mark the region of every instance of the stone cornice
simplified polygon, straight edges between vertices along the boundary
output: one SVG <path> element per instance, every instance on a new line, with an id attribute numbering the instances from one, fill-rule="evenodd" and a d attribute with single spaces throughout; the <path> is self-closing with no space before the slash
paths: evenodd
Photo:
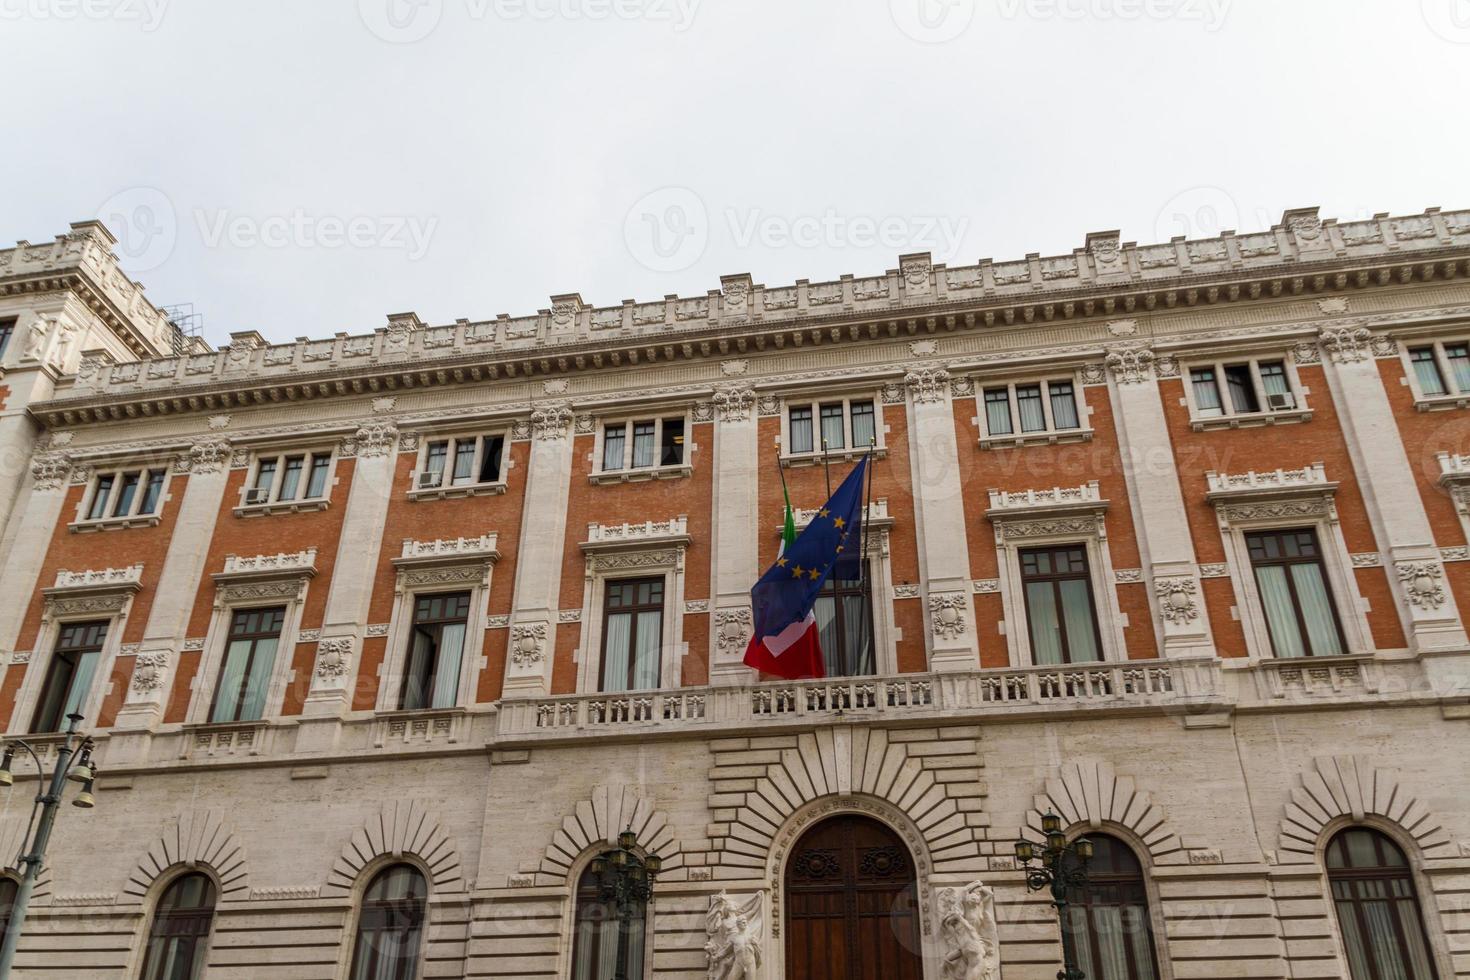
<path id="1" fill-rule="evenodd" d="M 1140 248 L 1124 245 L 1115 259 L 1080 250 L 1072 256 L 951 269 L 926 265 L 924 282 L 891 269 L 887 276 L 769 290 L 756 286 L 739 307 L 726 307 L 718 290 L 702 300 L 668 298 L 664 318 L 639 320 L 630 313 L 659 303 L 601 309 L 561 303 L 560 314 L 430 327 L 398 317 L 374 334 L 274 346 L 239 343 L 224 351 L 118 365 L 94 364 L 49 402 L 34 405 L 33 413 L 52 426 L 493 381 L 722 358 L 737 355 L 954 331 L 1096 322 L 1101 332 L 1107 319 L 1242 303 L 1278 301 L 1444 280 L 1470 274 L 1470 212 L 1349 223 L 1317 222 L 1314 212 L 1289 212 L 1287 221 L 1269 233 Z M 775 309 L 755 307 L 758 297 L 792 292 L 804 301 Z M 888 282 L 881 302 L 856 285 Z M 1026 265 L 1029 274 L 1013 281 L 995 270 Z M 814 309 L 809 299 L 824 289 L 835 299 Z M 597 317 L 621 310 L 618 323 Z M 1172 265 L 1159 257 L 1174 252 Z"/>

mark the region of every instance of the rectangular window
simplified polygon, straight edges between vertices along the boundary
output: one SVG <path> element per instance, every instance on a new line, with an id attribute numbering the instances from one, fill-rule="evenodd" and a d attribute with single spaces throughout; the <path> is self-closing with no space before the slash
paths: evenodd
<path id="1" fill-rule="evenodd" d="M 1014 389 L 1022 433 L 1045 431 L 1047 427 L 1040 385 L 1020 385 Z"/>
<path id="2" fill-rule="evenodd" d="M 481 483 L 494 483 L 499 482 L 501 478 L 504 447 L 504 436 L 482 436 L 479 475 Z"/>
<path id="3" fill-rule="evenodd" d="M 1291 375 L 1283 360 L 1253 361 L 1231 364 L 1218 363 L 1194 367 L 1189 370 L 1190 388 L 1193 401 L 1193 414 L 1195 419 L 1208 419 L 1289 411 L 1297 408 L 1299 401 Z"/>
<path id="4" fill-rule="evenodd" d="M 1465 343 L 1444 344 L 1444 351 L 1456 389 L 1460 392 L 1470 392 L 1470 346 Z"/>
<path id="5" fill-rule="evenodd" d="M 414 615 L 400 701 L 401 709 L 446 708 L 456 705 L 461 664 L 464 652 L 470 597 L 469 592 L 417 596 L 414 600 Z"/>
<path id="6" fill-rule="evenodd" d="M 1191 371 L 1191 378 L 1197 415 L 1204 417 L 1216 417 L 1224 415 L 1224 409 L 1214 368 L 1197 368 Z"/>
<path id="7" fill-rule="evenodd" d="M 813 414 L 810 406 L 791 407 L 789 415 L 789 421 L 790 453 L 808 453 L 814 451 L 813 430 Z"/>
<path id="8" fill-rule="evenodd" d="M 1082 545 L 1022 550 L 1019 555 L 1033 660 L 1036 665 L 1093 662 L 1101 660 L 1101 641 L 1086 550 Z"/>
<path id="9" fill-rule="evenodd" d="M 844 428 L 844 405 L 840 404 L 825 404 L 820 406 L 820 415 L 822 450 L 836 450 L 846 448 Z"/>
<path id="10" fill-rule="evenodd" d="M 1073 385 L 1069 382 L 1052 382 L 1048 386 L 1054 428 L 1061 430 L 1078 428 L 1080 424 Z"/>
<path id="11" fill-rule="evenodd" d="M 649 421 L 633 423 L 633 443 L 632 468 L 646 468 L 655 465 L 655 454 L 656 422 Z"/>
<path id="12" fill-rule="evenodd" d="M 828 676 L 863 676 L 875 673 L 873 633 L 871 607 L 864 582 L 860 580 L 838 580 L 830 577 L 824 584 L 813 607 L 826 672 Z"/>
<path id="13" fill-rule="evenodd" d="M 851 443 L 855 449 L 876 446 L 876 432 L 875 409 L 873 402 L 869 401 L 851 402 L 848 410 L 850 411 L 852 436 Z"/>
<path id="14" fill-rule="evenodd" d="M 1267 401 L 1266 409 L 1271 410 L 1289 409 L 1295 407 L 1295 398 L 1291 388 L 1284 362 L 1262 362 L 1258 366 L 1262 387 Z"/>
<path id="15" fill-rule="evenodd" d="M 0 321 L 0 359 L 3 359 L 13 335 L 15 320 L 11 319 L 12 320 Z"/>
<path id="16" fill-rule="evenodd" d="M 1236 414 L 1249 414 L 1260 410 L 1259 402 L 1256 396 L 1250 365 L 1232 365 L 1224 367 L 1224 374 L 1233 409 Z"/>
<path id="17" fill-rule="evenodd" d="M 108 621 L 65 624 L 61 627 L 56 646 L 48 665 L 45 679 L 31 727 L 32 734 L 61 732 L 66 726 L 67 716 L 81 711 L 89 694 L 109 627 Z"/>
<path id="18" fill-rule="evenodd" d="M 413 488 L 419 490 L 441 489 L 446 485 L 446 470 L 449 486 L 475 486 L 499 482 L 503 452 L 504 436 L 480 436 L 433 440 L 425 445 L 421 471 L 415 477 Z M 325 481 L 326 468 L 324 460 L 321 473 L 323 485 Z M 317 476 L 313 472 L 313 486 Z"/>
<path id="19" fill-rule="evenodd" d="M 150 469 L 99 474 L 94 480 L 85 519 L 89 521 L 118 520 L 155 515 L 160 507 L 166 471 Z"/>
<path id="20" fill-rule="evenodd" d="M 1426 396 L 1444 395 L 1448 393 L 1443 374 L 1439 366 L 1433 347 L 1420 347 L 1409 350 L 1410 358 L 1421 393 Z"/>
<path id="21" fill-rule="evenodd" d="M 455 485 L 460 485 L 472 482 L 475 478 L 475 458 L 478 444 L 476 440 L 458 440 L 455 447 L 454 466 L 451 482 Z"/>
<path id="22" fill-rule="evenodd" d="M 419 488 L 432 488 L 441 486 L 443 482 L 443 476 L 446 465 L 449 443 L 446 439 L 429 443 L 426 450 L 424 466 L 417 484 Z"/>
<path id="23" fill-rule="evenodd" d="M 684 461 L 684 422 L 682 418 L 664 420 L 661 435 L 660 465 L 667 466 L 674 466 L 681 465 Z"/>
<path id="24" fill-rule="evenodd" d="M 1315 530 L 1301 529 L 1246 534 L 1246 542 L 1274 654 L 1280 658 L 1344 654 L 1346 646 L 1327 580 Z"/>
<path id="25" fill-rule="evenodd" d="M 604 617 L 601 690 L 610 692 L 653 689 L 659 687 L 664 586 L 663 578 L 610 581 L 606 585 Z"/>
<path id="26" fill-rule="evenodd" d="M 1010 407 L 1010 394 L 1008 388 L 990 388 L 985 390 L 984 399 L 986 408 L 987 430 L 991 436 L 1009 435 L 1014 432 Z"/>
<path id="27" fill-rule="evenodd" d="M 264 505 L 272 503 L 319 500 L 325 497 L 327 490 L 327 479 L 331 458 L 330 453 L 309 453 L 280 457 L 263 457 L 257 460 L 255 474 L 245 498 L 245 505 Z"/>
<path id="28" fill-rule="evenodd" d="M 210 715 L 210 721 L 214 723 L 259 720 L 263 717 L 285 614 L 284 606 L 261 609 L 236 610 L 232 615 L 225 653 Z"/>

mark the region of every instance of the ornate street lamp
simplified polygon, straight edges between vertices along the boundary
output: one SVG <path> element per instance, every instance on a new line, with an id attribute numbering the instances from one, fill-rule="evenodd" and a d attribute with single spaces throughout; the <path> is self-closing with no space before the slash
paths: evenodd
<path id="1" fill-rule="evenodd" d="M 1074 939 L 1067 922 L 1068 894 L 1071 889 L 1085 889 L 1088 883 L 1087 864 L 1093 856 L 1093 843 L 1084 837 L 1070 843 L 1063 832 L 1061 819 L 1049 811 L 1042 819 L 1042 829 L 1046 837 L 1045 845 L 1038 845 L 1023 837 L 1015 842 L 1015 856 L 1026 875 L 1028 891 L 1050 890 L 1053 905 L 1057 910 L 1061 932 L 1065 968 L 1057 973 L 1058 980 L 1085 980 L 1085 974 L 1077 965 Z M 1037 867 L 1030 864 L 1034 860 L 1039 861 Z"/>
<path id="2" fill-rule="evenodd" d="M 95 744 L 89 736 L 78 737 L 77 727 L 83 716 L 74 713 L 67 716 L 69 723 L 63 744 L 58 747 L 56 763 L 48 791 L 38 791 L 19 859 L 24 868 L 0 951 L 0 980 L 9 978 L 32 890 L 40 872 L 47 846 L 68 779 L 82 782 L 82 789 L 72 801 L 73 806 L 87 810 L 95 806 L 93 790 L 97 772 L 90 759 Z M 14 782 L 11 767 L 17 745 L 29 753 L 38 769 L 38 780 L 44 780 L 45 770 L 35 750 L 23 740 L 12 739 L 5 742 L 4 755 L 0 762 L 0 786 L 11 786 Z"/>
<path id="3" fill-rule="evenodd" d="M 636 834 L 630 827 L 618 835 L 616 849 L 604 852 L 593 859 L 590 869 L 597 881 L 599 900 L 605 905 L 612 907 L 619 923 L 619 949 L 616 963 L 621 964 L 627 962 L 627 950 L 622 947 L 628 942 L 629 924 L 635 917 L 634 912 L 651 900 L 653 883 L 661 869 L 661 858 L 654 853 L 639 854 L 640 845 Z M 620 968 L 615 980 L 625 980 Z"/>

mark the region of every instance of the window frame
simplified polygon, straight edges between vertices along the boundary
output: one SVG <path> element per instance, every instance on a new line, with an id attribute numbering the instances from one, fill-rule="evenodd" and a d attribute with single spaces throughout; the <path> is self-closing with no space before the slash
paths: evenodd
<path id="1" fill-rule="evenodd" d="M 593 483 L 633 482 L 654 479 L 675 479 L 692 474 L 692 455 L 694 451 L 692 411 L 686 406 L 665 411 L 651 410 L 636 413 L 594 418 L 593 443 L 589 481 Z M 636 425 L 654 423 L 653 442 L 655 460 L 661 460 L 665 422 L 681 420 L 683 427 L 683 460 L 675 465 L 656 462 L 652 466 L 633 467 L 634 431 Z M 608 429 L 623 428 L 622 464 L 620 468 L 608 469 L 604 467 L 604 450 Z"/>
<path id="2" fill-rule="evenodd" d="M 209 926 L 202 936 L 202 943 L 196 951 L 203 958 L 203 962 L 198 964 L 200 977 L 204 975 L 212 945 L 214 927 L 217 923 L 221 892 L 220 884 L 211 873 L 197 867 L 184 869 L 177 873 L 164 876 L 156 885 L 146 922 L 147 928 L 142 938 L 137 976 L 145 979 L 150 964 L 151 940 L 160 920 L 159 908 L 168 892 L 182 881 L 193 876 L 201 877 L 209 884 L 212 894 L 212 901 L 209 907 Z M 203 917 L 195 910 L 188 915 L 196 918 Z M 169 914 L 170 918 L 186 918 L 184 914 L 176 915 Z"/>
<path id="3" fill-rule="evenodd" d="M 813 465 L 825 459 L 850 460 L 867 455 L 870 446 L 853 446 L 853 425 L 852 404 L 857 403 L 870 403 L 873 411 L 874 442 L 871 448 L 874 458 L 886 457 L 886 438 L 885 405 L 879 391 L 863 391 L 815 392 L 782 397 L 780 404 L 780 460 L 783 465 Z M 821 411 L 824 406 L 833 406 L 840 403 L 842 407 L 843 429 L 845 446 L 824 451 L 821 447 Z M 792 451 L 791 413 L 794 408 L 805 408 L 811 412 L 813 450 Z"/>
<path id="4" fill-rule="evenodd" d="M 599 694 L 602 682 L 607 582 L 630 578 L 664 578 L 664 608 L 660 649 L 659 689 L 674 689 L 683 685 L 682 664 L 689 651 L 684 638 L 685 600 L 685 554 L 691 542 L 684 523 L 677 518 L 672 522 L 678 529 L 670 533 L 600 542 L 594 539 L 581 543 L 585 559 L 578 645 L 572 656 L 577 666 L 576 693 Z M 712 650 L 717 638 L 712 635 L 710 641 Z"/>
<path id="5" fill-rule="evenodd" d="M 1301 381 L 1294 358 L 1285 353 L 1268 352 L 1235 356 L 1220 356 L 1195 358 L 1180 362 L 1179 376 L 1184 392 L 1180 403 L 1188 409 L 1191 428 L 1195 431 L 1309 421 L 1314 415 L 1307 398 L 1312 392 Z M 1230 395 L 1225 373 L 1227 368 L 1247 366 L 1258 409 L 1253 412 L 1236 412 Z M 1270 409 L 1260 368 L 1264 364 L 1281 364 L 1293 403 L 1291 408 Z M 1221 415 L 1202 415 L 1195 390 L 1194 371 L 1208 368 L 1216 373 L 1214 380 L 1221 404 Z"/>
<path id="6" fill-rule="evenodd" d="M 470 654 L 472 647 L 470 628 L 475 592 L 468 587 L 445 590 L 426 590 L 415 593 L 406 611 L 409 618 L 403 654 L 403 668 L 400 672 L 395 710 L 404 711 L 440 711 L 459 706 L 463 699 L 464 661 Z M 435 688 L 442 651 L 443 627 L 463 622 L 464 628 L 455 696 L 450 705 L 434 707 L 432 703 L 437 692 Z M 416 641 L 418 631 L 425 626 L 434 627 L 437 636 L 427 691 L 420 696 L 428 703 L 411 707 L 407 706 L 410 678 L 411 647 Z M 446 601 L 458 597 L 463 597 L 464 612 L 462 618 L 441 615 L 437 618 L 420 618 L 419 613 L 421 604 L 439 599 Z"/>
<path id="7" fill-rule="evenodd" d="M 120 625 L 114 618 L 92 616 L 71 618 L 57 623 L 54 633 L 49 639 L 34 701 L 29 707 L 26 730 L 32 736 L 51 736 L 66 732 L 67 714 L 58 714 L 53 727 L 42 729 L 37 728 L 40 715 L 52 687 L 60 655 L 64 653 L 76 654 L 78 660 L 89 653 L 96 653 L 97 660 L 87 687 L 77 706 L 77 712 L 85 717 L 94 717 L 87 710 L 99 690 L 107 686 L 99 682 L 105 677 L 104 666 L 110 670 L 111 663 L 107 656 L 109 645 Z M 85 643 L 62 649 L 61 638 L 70 627 L 79 629 L 101 625 L 103 632 L 96 644 Z M 78 663 L 73 662 L 66 685 L 69 691 L 76 680 Z M 65 699 L 57 710 L 65 711 Z"/>
<path id="8" fill-rule="evenodd" d="M 257 450 L 252 453 L 239 493 L 239 503 L 234 509 L 235 516 L 254 516 L 328 509 L 336 479 L 336 470 L 340 456 L 334 448 L 311 445 L 298 447 L 283 447 L 277 450 Z M 294 457 L 302 457 L 304 461 L 298 480 L 296 496 L 289 500 L 281 500 L 279 495 L 286 476 L 287 466 L 283 463 Z M 251 502 L 251 494 L 258 489 L 261 467 L 267 463 L 275 464 L 265 502 Z M 322 495 L 307 497 L 316 461 L 322 458 L 327 460 Z"/>
<path id="9" fill-rule="evenodd" d="M 632 577 L 605 577 L 602 581 L 602 618 L 599 645 L 599 663 L 597 689 L 599 693 L 621 694 L 647 690 L 658 690 L 664 685 L 663 665 L 664 633 L 669 597 L 667 575 L 640 575 Z M 630 653 L 635 647 L 638 624 L 638 614 L 656 610 L 659 614 L 659 629 L 658 682 L 651 688 L 633 687 L 635 660 L 630 655 L 627 668 L 626 687 L 615 689 L 608 688 L 607 657 L 608 623 L 614 615 L 627 613 L 633 616 L 629 635 Z M 660 597 L 658 603 L 638 603 L 635 598 L 634 604 L 613 608 L 610 603 L 610 592 L 616 586 L 628 585 L 635 587 L 653 583 L 658 583 Z"/>
<path id="10" fill-rule="evenodd" d="M 1102 639 L 1102 625 L 1097 598 L 1098 584 L 1093 574 L 1085 543 L 1032 545 L 1017 548 L 1022 593 L 1021 598 L 1026 614 L 1027 639 L 1034 659 L 1035 643 L 1031 613 L 1030 584 L 1040 582 L 1049 583 L 1060 614 L 1063 600 L 1060 584 L 1065 581 L 1085 581 L 1088 586 L 1087 595 L 1092 626 L 1092 633 L 1098 656 L 1095 660 L 1073 660 L 1064 616 L 1059 621 L 1062 626 L 1062 661 L 1045 666 L 1070 667 L 1100 664 L 1105 660 Z M 1028 554 L 1043 553 L 1050 554 L 1054 563 L 1057 553 L 1078 551 L 1082 552 L 1083 573 L 1037 573 L 1028 575 L 1025 569 L 1025 559 Z"/>
<path id="11" fill-rule="evenodd" d="M 578 894 L 582 886 L 582 879 L 589 873 L 592 860 L 610 851 L 607 842 L 598 841 L 574 862 L 566 878 L 569 899 L 563 917 L 562 935 L 569 937 L 562 954 L 562 968 L 558 972 L 558 976 L 573 977 L 577 962 L 576 956 L 578 949 L 576 930 L 580 903 Z M 643 976 L 651 976 L 654 959 L 657 919 L 655 895 L 644 905 L 644 925 Z M 640 853 L 640 857 L 647 857 L 646 853 Z"/>
<path id="12" fill-rule="evenodd" d="M 1463 345 L 1470 347 L 1470 338 L 1450 336 L 1405 338 L 1399 342 L 1399 355 L 1406 382 L 1412 393 L 1416 410 L 1431 411 L 1465 407 L 1470 406 L 1470 387 L 1461 388 L 1455 378 L 1455 371 L 1445 351 L 1446 346 Z M 1426 393 L 1423 389 L 1413 362 L 1413 353 L 1426 348 L 1432 350 L 1433 360 L 1446 391 L 1440 394 Z"/>
<path id="13" fill-rule="evenodd" d="M 12 734 L 27 734 L 37 708 L 49 658 L 63 628 L 70 624 L 105 621 L 109 623 L 107 635 L 91 689 L 79 712 L 88 720 L 97 719 L 106 697 L 108 682 L 98 682 L 97 677 L 109 680 L 123 649 L 123 638 L 133 599 L 140 587 L 134 582 L 94 589 L 82 588 L 58 590 L 43 603 L 41 624 L 15 700 L 7 730 Z M 75 610 L 75 599 L 85 599 L 92 608 L 84 612 Z"/>
<path id="14" fill-rule="evenodd" d="M 19 318 L 13 317 L 0 318 L 0 365 L 4 364 L 11 345 L 14 341 L 14 332 Z"/>
<path id="15" fill-rule="evenodd" d="M 287 636 L 285 632 L 289 607 L 284 603 L 277 605 L 234 607 L 226 620 L 225 655 L 220 658 L 218 674 L 214 682 L 206 722 L 213 725 L 257 723 L 266 719 L 270 698 L 270 678 L 268 682 L 266 698 L 260 718 L 248 719 L 243 718 L 217 719 L 214 716 L 219 705 L 220 688 L 228 658 L 229 647 L 239 640 L 250 639 L 251 649 L 247 656 L 244 676 L 248 677 L 257 655 L 260 641 L 269 638 L 270 634 L 263 632 L 249 633 L 242 636 L 236 634 L 234 628 L 237 618 L 255 612 L 264 613 L 276 609 L 280 609 L 280 626 L 275 634 L 276 646 L 271 669 L 271 678 L 275 673 L 276 667 L 281 657 L 288 654 Z M 234 714 L 238 715 L 243 707 L 247 687 L 243 684 L 236 696 Z"/>
<path id="16" fill-rule="evenodd" d="M 1351 968 L 1333 885 L 1335 878 L 1358 880 L 1389 877 L 1381 872 L 1393 872 L 1393 868 L 1347 869 L 1334 872 L 1329 866 L 1328 854 L 1333 844 L 1346 833 L 1356 830 L 1368 831 L 1403 855 L 1405 863 L 1401 874 L 1392 874 L 1408 882 L 1416 905 L 1424 945 L 1431 969 L 1436 977 L 1455 977 L 1452 965 L 1447 960 L 1447 950 L 1439 916 L 1428 914 L 1423 897 L 1436 894 L 1424 876 L 1421 852 L 1397 825 L 1369 815 L 1359 819 L 1343 817 L 1329 823 L 1320 834 L 1317 849 L 1317 862 L 1321 876 L 1323 901 L 1331 908 L 1328 914 L 1340 963 L 1346 970 L 1344 977 L 1351 977 Z M 1376 875 L 1361 873 L 1369 871 L 1380 872 Z"/>
<path id="17" fill-rule="evenodd" d="M 164 509 L 170 498 L 170 488 L 174 468 L 166 462 L 156 465 L 141 463 L 135 466 L 112 465 L 91 474 L 77 507 L 75 518 L 68 527 L 72 532 L 79 532 L 157 526 L 161 521 Z M 107 513 L 115 509 L 123 478 L 136 474 L 139 478 L 127 513 L 122 515 Z M 148 487 L 156 476 L 160 482 L 158 498 L 152 511 L 144 513 L 141 508 L 148 494 Z M 90 516 L 99 499 L 101 483 L 105 479 L 110 480 L 103 515 L 99 517 Z"/>
<path id="18" fill-rule="evenodd" d="M 360 871 L 353 891 L 349 924 L 351 941 L 343 944 L 340 963 L 341 976 L 350 978 L 356 965 L 368 892 L 381 876 L 400 866 L 408 867 L 417 873 L 425 888 L 422 904 L 422 919 L 419 925 L 419 938 L 416 951 L 407 974 L 408 980 L 416 980 L 423 975 L 433 922 L 434 879 L 432 873 L 417 860 L 406 854 L 379 857 Z"/>
<path id="19" fill-rule="evenodd" d="M 975 378 L 976 425 L 980 434 L 979 445 L 985 449 L 1016 447 L 1035 444 L 1054 444 L 1091 441 L 1095 433 L 1091 425 L 1091 411 L 1086 402 L 1083 381 L 1077 372 L 1004 377 L 991 379 Z M 1045 426 L 1042 430 L 1021 431 L 1017 388 L 1037 386 L 1041 389 L 1041 402 Z M 1060 383 L 1071 385 L 1078 426 L 1073 428 L 1056 428 L 1054 419 L 1051 386 Z M 1002 389 L 1006 391 L 1009 416 L 1013 431 L 1009 433 L 991 433 L 987 394 Z"/>
<path id="20" fill-rule="evenodd" d="M 410 499 L 450 498 L 502 494 L 507 491 L 508 472 L 511 468 L 512 442 L 511 432 L 506 428 L 491 428 L 483 430 L 421 433 L 414 467 L 410 474 L 407 494 Z M 472 482 L 455 484 L 452 475 L 459 444 L 470 440 L 475 442 L 472 472 L 475 478 Z M 436 486 L 426 487 L 420 485 L 421 476 L 429 472 L 427 465 L 431 447 L 439 443 L 446 443 L 446 462 L 440 484 Z M 483 468 L 485 440 L 501 438 L 500 462 L 498 479 L 491 481 L 481 481 L 478 476 Z"/>
<path id="21" fill-rule="evenodd" d="M 1349 650 L 1338 598 L 1335 594 L 1327 569 L 1325 551 L 1320 534 L 1314 526 L 1300 527 L 1286 526 L 1277 528 L 1252 529 L 1244 532 L 1252 582 L 1256 585 L 1258 602 L 1260 598 L 1260 585 L 1257 570 L 1262 567 L 1290 567 L 1296 565 L 1315 565 L 1320 569 L 1341 652 L 1320 654 L 1312 652 L 1310 632 L 1297 593 L 1295 580 L 1288 574 L 1285 580 L 1293 600 L 1293 611 L 1298 634 L 1306 652 L 1302 657 L 1285 657 L 1278 652 L 1277 638 L 1271 634 L 1268 618 L 1266 622 L 1266 633 L 1273 660 L 1299 661 L 1345 655 Z M 1250 539 L 1267 536 L 1284 537 L 1298 534 L 1309 534 L 1317 554 L 1309 558 L 1274 558 L 1258 559 L 1250 555 Z"/>
<path id="22" fill-rule="evenodd" d="M 1067 835 L 1072 842 L 1083 836 L 1095 841 L 1099 838 L 1107 838 L 1132 857 L 1138 868 L 1137 876 L 1089 872 L 1089 883 L 1112 884 L 1136 884 L 1141 894 L 1145 920 L 1147 924 L 1153 976 L 1159 980 L 1171 980 L 1173 975 L 1170 957 L 1161 954 L 1161 946 L 1167 949 L 1167 935 L 1160 897 L 1152 873 L 1151 856 L 1146 845 L 1123 827 L 1110 821 L 1095 829 L 1075 828 Z M 1088 900 L 1093 894 L 1087 891 L 1081 901 L 1073 900 L 1073 907 L 1089 909 L 1095 906 Z M 1130 968 L 1133 960 L 1131 947 L 1129 952 Z M 1089 935 L 1094 934 L 1089 923 Z"/>

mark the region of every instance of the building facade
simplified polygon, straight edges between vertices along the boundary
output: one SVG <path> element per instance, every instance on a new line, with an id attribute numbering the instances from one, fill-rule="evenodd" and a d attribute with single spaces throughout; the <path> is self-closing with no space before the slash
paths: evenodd
<path id="1" fill-rule="evenodd" d="M 69 712 L 98 740 L 97 809 L 63 813 L 21 940 L 18 976 L 152 977 L 191 959 L 209 977 L 891 977 L 1037 980 L 1057 974 L 1061 932 L 1045 896 L 1028 892 L 1012 844 L 1050 812 L 1095 843 L 1094 884 L 1069 925 L 1091 978 L 1470 978 L 1470 649 L 1461 612 L 1470 594 L 1470 211 L 1334 222 L 1304 209 L 1267 232 L 1140 246 L 1097 232 L 1072 254 L 946 267 L 913 253 L 884 274 L 771 288 L 732 274 L 706 295 L 599 308 L 560 294 L 538 315 L 432 325 L 402 313 L 374 332 L 273 345 L 246 331 L 217 351 L 180 334 L 118 269 L 105 228 L 85 222 L 51 242 L 0 250 L 0 723 L 51 758 Z M 751 629 L 750 586 L 778 556 L 785 476 L 800 525 L 819 518 L 827 487 L 872 450 L 864 581 L 832 583 L 817 605 L 830 678 L 762 681 L 740 663 Z M 662 864 L 649 899 L 611 917 L 593 872 L 631 828 L 636 859 Z M 0 815 L 0 856 L 16 853 L 30 813 L 30 785 L 19 763 Z"/>

